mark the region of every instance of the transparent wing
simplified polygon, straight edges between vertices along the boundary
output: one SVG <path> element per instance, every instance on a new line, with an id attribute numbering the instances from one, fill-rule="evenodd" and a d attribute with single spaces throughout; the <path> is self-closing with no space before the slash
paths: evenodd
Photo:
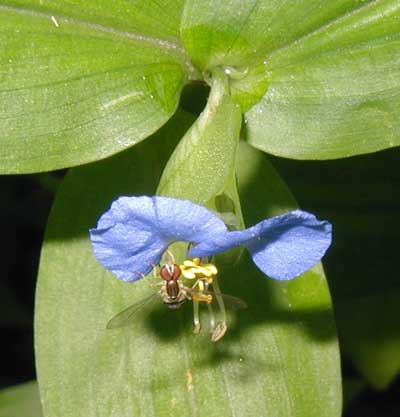
<path id="1" fill-rule="evenodd" d="M 136 312 L 149 303 L 154 300 L 159 296 L 159 292 L 154 292 L 148 296 L 138 301 L 125 309 L 110 319 L 106 327 L 108 329 L 112 329 L 124 327 L 129 325 L 133 323 L 133 318 Z"/>
<path id="2" fill-rule="evenodd" d="M 206 291 L 205 294 L 209 293 L 214 296 L 213 297 L 214 301 L 218 296 L 222 297 L 223 300 L 226 306 L 231 309 L 236 310 L 240 310 L 245 309 L 248 307 L 247 303 L 243 300 L 237 297 L 221 293 L 210 291 Z"/>
<path id="3" fill-rule="evenodd" d="M 186 288 L 187 292 L 191 298 L 200 299 L 204 296 L 211 295 L 213 300 L 212 302 L 216 301 L 217 297 L 221 297 L 228 308 L 235 310 L 242 309 L 247 309 L 247 303 L 243 300 L 239 298 L 229 295 L 222 293 L 206 290 L 208 291 L 201 291 L 194 289 L 190 288 Z"/>

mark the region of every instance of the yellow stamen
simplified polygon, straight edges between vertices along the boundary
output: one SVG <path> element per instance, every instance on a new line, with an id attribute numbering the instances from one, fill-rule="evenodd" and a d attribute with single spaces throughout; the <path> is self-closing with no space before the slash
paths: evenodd
<path id="1" fill-rule="evenodd" d="M 205 264 L 201 264 L 200 258 L 195 258 L 192 260 L 185 260 L 182 265 L 180 265 L 181 272 L 184 277 L 188 279 L 201 279 L 206 278 L 208 283 L 212 283 L 213 276 L 217 275 L 218 271 L 214 264 L 209 263 Z"/>
<path id="2" fill-rule="evenodd" d="M 213 300 L 213 298 L 211 294 L 203 294 L 199 292 L 192 295 L 192 299 L 195 301 L 202 302 L 204 302 L 208 304 L 211 304 Z"/>

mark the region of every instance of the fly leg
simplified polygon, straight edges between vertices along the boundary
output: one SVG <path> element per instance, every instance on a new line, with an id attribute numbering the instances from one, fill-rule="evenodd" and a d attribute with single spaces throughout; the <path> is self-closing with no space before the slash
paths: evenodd
<path id="1" fill-rule="evenodd" d="M 201 327 L 199 315 L 199 306 L 200 302 L 207 303 L 208 306 L 211 307 L 212 297 L 211 295 L 202 293 L 205 289 L 203 279 L 198 279 L 188 292 L 193 303 L 194 325 L 194 333 L 197 334 L 201 331 Z M 190 291 L 197 287 L 199 291 Z"/>
<path id="2" fill-rule="evenodd" d="M 211 304 L 207 304 L 209 315 L 209 320 L 211 333 L 214 333 L 215 325 L 215 317 L 212 305 Z"/>
<path id="3" fill-rule="evenodd" d="M 203 292 L 207 291 L 209 286 L 208 282 L 203 280 L 204 279 L 199 279 L 193 286 L 192 288 L 197 287 L 199 291 L 192 293 L 192 297 L 194 312 L 194 322 L 195 326 L 194 333 L 199 333 L 201 328 L 199 317 L 199 304 L 200 302 L 208 304 L 207 305 L 209 316 L 209 320 L 211 333 L 214 334 L 215 330 L 215 317 L 213 308 L 212 303 L 213 297 L 209 294 Z"/>
<path id="4" fill-rule="evenodd" d="M 149 286 L 152 288 L 157 288 L 162 286 L 164 282 L 160 282 L 159 277 L 160 279 L 160 265 L 157 265 L 152 263 L 151 266 L 153 267 L 151 281 L 147 281 Z"/>
<path id="5" fill-rule="evenodd" d="M 192 297 L 193 306 L 193 310 L 194 326 L 194 332 L 195 334 L 199 334 L 201 329 L 201 326 L 199 314 L 199 302 L 197 299 L 193 299 Z M 192 287 L 193 288 L 198 285 L 199 280 L 198 279 Z"/>
<path id="6" fill-rule="evenodd" d="M 212 334 L 214 333 L 215 325 L 215 319 L 214 310 L 212 304 L 213 303 L 207 303 L 207 305 L 209 317 L 210 330 Z M 208 291 L 209 289 L 209 282 L 206 280 L 201 280 L 201 282 L 199 285 L 200 288 L 201 286 L 201 291 Z"/>
<path id="7" fill-rule="evenodd" d="M 196 279 L 193 285 L 188 290 L 188 294 L 190 294 L 190 299 L 193 301 L 195 333 L 199 333 L 201 328 L 199 316 L 199 303 L 207 303 L 210 323 L 210 328 L 212 335 L 212 339 L 218 340 L 222 337 L 224 332 L 221 332 L 221 325 L 219 330 L 215 328 L 215 317 L 212 305 L 213 297 L 214 296 L 208 293 L 209 285 L 213 283 L 213 279 L 217 274 L 217 269 L 214 264 L 208 263 L 202 263 L 201 258 L 195 258 L 192 260 L 186 260 L 180 267 L 183 276 L 187 279 Z M 225 323 L 226 321 L 226 315 L 223 316 Z M 216 334 L 216 330 L 218 330 L 218 334 Z M 220 337 L 217 336 L 222 333 Z M 223 307 L 224 312 L 224 304 Z"/>
<path id="8" fill-rule="evenodd" d="M 194 326 L 194 333 L 196 334 L 200 333 L 201 327 L 199 316 L 199 303 L 197 300 L 193 300 L 193 308 Z"/>
<path id="9" fill-rule="evenodd" d="M 215 290 L 215 295 L 220 312 L 221 316 L 221 320 L 218 324 L 213 331 L 211 338 L 212 342 L 216 342 L 222 339 L 225 334 L 227 330 L 227 321 L 225 305 L 222 296 L 221 298 L 221 293 L 216 275 L 213 281 L 213 287 Z"/>

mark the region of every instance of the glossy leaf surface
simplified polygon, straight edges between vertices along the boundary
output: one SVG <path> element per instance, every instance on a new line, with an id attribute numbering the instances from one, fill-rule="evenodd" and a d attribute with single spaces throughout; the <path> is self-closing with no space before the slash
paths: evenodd
<path id="1" fill-rule="evenodd" d="M 301 159 L 331 159 L 372 152 L 400 145 L 400 120 L 398 116 L 400 108 L 400 43 L 398 35 L 400 8 L 398 1 L 371 1 L 358 8 L 351 9 L 294 42 L 269 54 L 267 58 L 267 65 L 270 72 L 270 87 L 262 101 L 247 113 L 249 143 L 272 154 Z"/>
<path id="2" fill-rule="evenodd" d="M 186 198 L 201 204 L 205 204 L 216 196 L 223 193 L 234 176 L 236 152 L 241 126 L 241 112 L 239 107 L 228 94 L 229 82 L 225 74 L 220 70 L 215 73 L 207 105 L 196 121 L 187 132 L 175 150 L 164 171 L 159 186 L 159 193 L 171 197 Z"/>
<path id="3" fill-rule="evenodd" d="M 129 4 L 122 2 L 84 2 L 77 6 L 65 1 L 5 1 L 0 6 L 0 42 L 3 46 L 0 55 L 0 122 L 1 126 L 0 147 L 0 172 L 9 173 L 36 172 L 72 166 L 104 158 L 128 147 L 147 137 L 167 121 L 176 109 L 180 94 L 188 74 L 184 53 L 177 38 L 179 19 L 179 2 L 170 7 L 170 1 Z M 163 11 L 163 24 L 158 20 L 161 7 Z"/>
<path id="4" fill-rule="evenodd" d="M 234 67 L 241 72 L 249 71 L 241 82 L 240 93 L 237 98 L 247 112 L 246 116 L 248 140 L 253 146 L 270 153 L 296 159 L 331 159 L 371 152 L 400 145 L 400 124 L 398 115 L 400 108 L 400 51 L 399 30 L 400 6 L 397 0 L 366 1 L 360 0 L 343 0 L 325 1 L 303 0 L 289 3 L 276 0 L 261 0 L 245 1 L 189 0 L 186 4 L 181 25 L 183 40 L 191 58 L 199 67 L 209 69 L 217 65 Z M 260 102 L 260 88 L 269 84 L 268 88 Z M 251 75 L 257 67 L 259 76 L 253 80 Z"/>

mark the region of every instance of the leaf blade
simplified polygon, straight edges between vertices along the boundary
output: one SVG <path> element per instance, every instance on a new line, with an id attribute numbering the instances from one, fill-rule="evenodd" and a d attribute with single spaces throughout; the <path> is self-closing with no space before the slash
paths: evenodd
<path id="1" fill-rule="evenodd" d="M 275 356 L 283 368 L 281 383 L 286 386 L 287 396 L 282 397 L 280 406 L 290 415 L 328 415 L 337 416 L 341 415 L 341 389 L 340 358 L 330 295 L 323 270 L 320 263 L 298 278 L 285 283 L 267 279 L 264 288 L 264 302 L 266 306 L 262 308 L 262 284 L 257 282 L 265 279 L 250 262 L 247 262 L 247 273 L 252 275 L 260 289 L 254 291 L 258 296 L 253 295 L 258 306 L 258 313 L 274 324 L 265 333 L 275 345 Z M 245 220 L 253 224 L 267 217 L 274 216 L 298 208 L 298 204 L 282 179 L 265 157 L 242 141 L 239 146 L 237 168 L 238 185 L 242 200 L 242 207 Z M 324 376 L 321 383 L 321 372 Z"/>
<path id="2" fill-rule="evenodd" d="M 241 112 L 239 107 L 231 98 L 229 94 L 229 82 L 225 74 L 221 71 L 216 71 L 207 106 L 185 135 L 169 160 L 160 180 L 159 192 L 164 195 L 172 197 L 187 198 L 197 203 L 204 204 L 224 192 L 228 181 L 234 174 L 235 158 L 241 125 Z"/>
<path id="3" fill-rule="evenodd" d="M 6 9 L 13 10 L 20 13 L 45 14 L 50 18 L 54 16 L 56 20 L 60 19 L 60 24 L 63 18 L 69 19 L 84 20 L 88 23 L 96 24 L 122 31 L 135 32 L 156 38 L 161 37 L 169 38 L 173 40 L 179 39 L 179 33 L 180 17 L 183 6 L 183 1 L 179 0 L 173 1 L 169 0 L 165 0 L 161 3 L 141 1 L 137 1 L 134 3 L 129 3 L 119 0 L 114 1 L 112 7 L 105 1 L 100 1 L 93 3 L 88 2 L 71 4 L 70 2 L 63 0 L 55 2 L 50 1 L 30 0 L 6 0 L 2 2 L 1 9 Z M 161 9 L 166 18 L 163 22 L 159 20 L 159 15 Z M 172 3 L 175 7 L 170 7 Z"/>
<path id="4" fill-rule="evenodd" d="M 225 68 L 231 66 L 248 73 L 239 84 L 237 98 L 246 112 L 248 142 L 259 149 L 272 154 L 297 159 L 333 159 L 377 151 L 400 145 L 400 127 L 398 115 L 400 104 L 399 66 L 400 46 L 398 35 L 399 3 L 395 0 L 374 1 L 338 0 L 328 2 L 305 0 L 290 4 L 277 1 L 208 1 L 189 0 L 185 7 L 181 24 L 182 38 L 192 60 L 202 69 L 209 69 L 219 65 Z M 253 71 L 257 76 L 251 78 Z"/>
<path id="5" fill-rule="evenodd" d="M 132 34 L 66 18 L 55 25 L 48 13 L 19 13 L 19 9 L 4 7 L 0 9 L 1 32 L 0 39 L 5 46 L 0 59 L 3 68 L 0 83 L 0 105 L 3 127 L 0 154 L 2 173 L 36 172 L 76 165 L 104 158 L 128 147 L 147 137 L 168 120 L 175 111 L 179 100 L 180 91 L 187 79 L 187 68 L 182 53 L 175 44 L 137 34 Z"/>
<path id="6" fill-rule="evenodd" d="M 271 86 L 261 102 L 247 113 L 249 143 L 258 148 L 273 154 L 298 159 L 331 159 L 372 152 L 400 145 L 400 127 L 397 115 L 400 104 L 398 62 L 400 58 L 400 46 L 396 29 L 400 9 L 394 1 L 369 3 L 342 17 L 289 45 L 272 52 L 267 58 Z"/>
<path id="7" fill-rule="evenodd" d="M 88 417 L 115 416 L 199 416 L 205 414 L 211 417 L 260 415 L 267 416 L 290 416 L 293 411 L 304 417 L 320 417 L 320 409 L 312 410 L 316 403 L 310 401 L 313 391 L 300 380 L 293 380 L 289 391 L 305 394 L 289 398 L 285 380 L 292 371 L 292 364 L 298 363 L 294 340 L 308 342 L 315 337 L 310 326 L 292 328 L 283 303 L 276 305 L 279 297 L 271 296 L 271 288 L 266 279 L 258 276 L 256 270 L 245 262 L 232 276 L 227 265 L 220 265 L 224 292 L 244 299 L 249 305 L 248 309 L 230 317 L 230 329 L 221 344 L 212 344 L 203 318 L 204 329 L 200 336 L 192 335 L 192 313 L 188 304 L 181 311 L 169 312 L 161 305 L 150 313 L 138 314 L 131 327 L 120 330 L 105 331 L 105 325 L 112 316 L 150 292 L 145 281 L 131 285 L 122 283 L 101 267 L 93 256 L 87 231 L 118 194 L 150 194 L 156 189 L 161 167 L 174 147 L 173 138 L 194 121 L 189 117 L 170 122 L 162 140 L 154 138 L 115 158 L 71 171 L 57 198 L 50 221 L 43 250 L 37 294 L 36 326 L 37 366 L 45 414 L 52 417 L 72 417 L 79 413 Z M 329 328 L 329 338 L 323 335 L 321 343 L 329 352 L 337 350 Z M 338 404 L 324 404 L 327 417 L 337 417 Z M 320 299 L 317 292 L 312 305 L 329 306 L 329 299 Z M 286 352 L 277 352 L 276 340 L 286 340 Z M 302 308 L 295 290 L 290 290 L 292 303 L 297 302 L 296 310 Z M 229 279 L 250 276 L 254 279 L 254 286 L 239 279 Z M 325 285 L 313 272 L 314 281 L 309 278 L 310 290 L 314 288 L 313 281 Z M 328 369 L 339 369 L 334 353 Z M 327 392 L 332 396 L 337 395 L 337 380 Z M 320 319 L 326 324 L 331 321 L 329 312 Z M 277 195 L 287 196 L 287 192 L 282 190 Z M 284 359 L 289 355 L 292 359 L 289 364 Z M 256 163 L 244 165 L 258 168 Z M 289 207 L 290 203 L 283 202 L 282 206 Z"/>

